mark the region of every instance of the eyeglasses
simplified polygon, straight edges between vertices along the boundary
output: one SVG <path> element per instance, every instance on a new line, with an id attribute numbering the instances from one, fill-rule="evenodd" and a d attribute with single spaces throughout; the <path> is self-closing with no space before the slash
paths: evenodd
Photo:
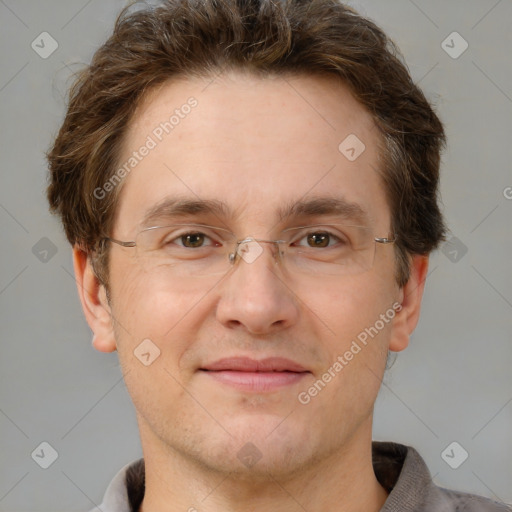
<path id="1" fill-rule="evenodd" d="M 386 245 L 396 242 L 396 237 L 382 238 L 375 237 L 369 227 L 342 224 L 312 225 L 291 228 L 283 230 L 278 240 L 267 240 L 250 237 L 240 240 L 229 230 L 218 227 L 199 224 L 172 224 L 174 225 L 149 227 L 139 232 L 134 241 L 122 241 L 108 237 L 101 239 L 129 248 L 135 248 L 135 255 L 141 266 L 148 272 L 164 271 L 174 276 L 186 276 L 195 277 L 225 274 L 240 260 L 250 264 L 257 260 L 264 251 L 264 244 L 270 244 L 275 247 L 274 258 L 275 263 L 284 265 L 290 272 L 315 275 L 338 275 L 363 273 L 373 267 L 377 243 Z"/>

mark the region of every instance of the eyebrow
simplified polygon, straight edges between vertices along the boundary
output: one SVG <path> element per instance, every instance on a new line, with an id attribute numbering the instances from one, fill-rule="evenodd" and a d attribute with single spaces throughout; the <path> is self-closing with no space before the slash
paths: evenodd
<path id="1" fill-rule="evenodd" d="M 359 204 L 347 201 L 342 198 L 332 197 L 317 197 L 305 200 L 293 201 L 277 209 L 277 220 L 281 222 L 295 218 L 303 218 L 319 216 L 332 216 L 341 217 L 345 220 L 356 221 L 364 225 L 368 223 L 369 215 Z M 195 215 L 208 215 L 217 217 L 224 225 L 226 218 L 236 215 L 225 202 L 217 200 L 177 198 L 166 198 L 146 212 L 142 221 L 142 226 L 148 226 L 160 219 L 187 217 Z"/>
<path id="2" fill-rule="evenodd" d="M 176 198 L 166 198 L 146 212 L 141 223 L 143 226 L 147 226 L 161 218 L 166 218 L 185 217 L 195 215 L 212 215 L 220 218 L 229 217 L 230 209 L 224 202 L 216 200 Z"/>
<path id="3" fill-rule="evenodd" d="M 369 217 L 368 213 L 359 204 L 347 201 L 341 198 L 331 197 L 319 197 L 306 200 L 301 200 L 296 202 L 292 202 L 285 206 L 278 209 L 278 217 L 281 222 L 290 218 L 297 217 L 331 216 L 343 217 L 343 219 L 356 221 L 363 224 L 368 223 Z"/>

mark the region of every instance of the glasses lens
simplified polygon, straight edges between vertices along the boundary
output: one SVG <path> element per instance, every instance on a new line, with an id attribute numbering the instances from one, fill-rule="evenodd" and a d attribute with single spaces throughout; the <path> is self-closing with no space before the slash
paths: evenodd
<path id="1" fill-rule="evenodd" d="M 373 266 L 375 251 L 375 244 L 372 230 L 367 227 L 337 224 L 322 226 L 311 226 L 286 230 L 292 242 L 287 245 L 285 258 L 290 271 L 304 274 L 325 275 L 359 274 L 368 270 Z"/>
<path id="2" fill-rule="evenodd" d="M 230 266 L 228 255 L 230 249 L 234 244 L 234 237 L 228 230 L 201 225 L 182 224 L 170 226 L 149 228 L 140 232 L 136 240 L 137 256 L 142 267 L 149 272 L 166 272 L 174 275 L 193 276 L 215 275 L 227 272 Z"/>

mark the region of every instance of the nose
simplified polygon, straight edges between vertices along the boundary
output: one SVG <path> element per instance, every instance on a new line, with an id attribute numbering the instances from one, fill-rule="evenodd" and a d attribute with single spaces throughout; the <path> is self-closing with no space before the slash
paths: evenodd
<path id="1" fill-rule="evenodd" d="M 237 254 L 233 266 L 224 280 L 221 289 L 221 296 L 217 306 L 216 314 L 217 318 L 226 328 L 235 329 L 242 329 L 252 334 L 270 334 L 290 327 L 296 323 L 299 317 L 299 301 L 281 269 L 281 260 L 278 254 L 278 244 L 266 243 L 260 240 L 246 239 L 237 247 Z"/>

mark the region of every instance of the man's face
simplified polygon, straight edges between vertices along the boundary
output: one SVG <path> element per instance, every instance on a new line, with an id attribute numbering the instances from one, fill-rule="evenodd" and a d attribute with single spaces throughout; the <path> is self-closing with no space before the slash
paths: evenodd
<path id="1" fill-rule="evenodd" d="M 148 271 L 135 256 L 135 249 L 111 245 L 111 309 L 115 322 L 116 343 L 127 386 L 136 408 L 144 449 L 178 453 L 211 468 L 249 474 L 288 474 L 340 451 L 351 440 L 370 437 L 372 410 L 383 374 L 395 320 L 378 322 L 401 296 L 395 281 L 393 245 L 377 245 L 373 267 L 362 273 L 343 275 L 298 275 L 274 258 L 274 246 L 262 243 L 263 252 L 251 264 L 240 258 L 227 274 L 205 277 L 174 275 L 158 270 Z M 224 202 L 226 213 L 192 212 L 181 216 L 158 215 L 150 225 L 185 223 L 213 225 L 232 231 L 240 241 L 248 236 L 268 240 L 280 239 L 284 229 L 312 224 L 362 223 L 335 212 L 295 215 L 280 219 L 278 212 L 300 201 L 327 198 L 353 203 L 366 213 L 365 222 L 377 238 L 389 236 L 390 213 L 379 174 L 378 132 L 370 116 L 341 84 L 313 77 L 263 79 L 232 74 L 215 80 L 179 80 L 154 90 L 137 111 L 122 150 L 121 164 L 152 137 L 157 143 L 124 179 L 112 237 L 122 240 L 134 240 L 148 211 L 166 199 Z M 220 359 L 238 357 L 260 360 L 272 357 L 288 358 L 304 368 L 303 374 L 287 375 L 279 385 L 269 376 L 269 389 L 231 383 L 229 375 L 204 370 Z M 197 103 L 160 142 L 154 135 L 155 129 L 193 96 Z M 147 367 L 133 353 L 146 338 L 159 348 L 160 355 Z M 307 391 L 331 368 L 331 379 L 317 393 Z M 363 330 L 374 327 L 365 345 L 359 341 L 359 352 L 352 344 Z M 353 137 L 339 149 L 340 144 L 352 133 L 366 146 L 355 146 Z M 252 468 L 243 455 L 261 458 Z M 332 369 L 340 355 L 346 363 Z M 353 358 L 343 357 L 352 348 Z"/>

